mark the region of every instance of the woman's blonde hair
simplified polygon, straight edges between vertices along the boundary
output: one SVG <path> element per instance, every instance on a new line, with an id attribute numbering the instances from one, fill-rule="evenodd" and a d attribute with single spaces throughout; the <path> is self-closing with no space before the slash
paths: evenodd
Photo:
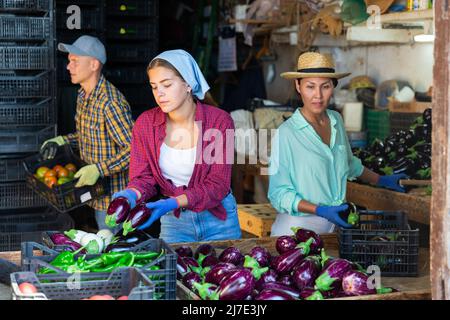
<path id="1" fill-rule="evenodd" d="M 167 61 L 163 59 L 153 59 L 149 64 L 147 68 L 147 75 L 150 70 L 155 68 L 158 67 L 163 67 L 172 70 L 175 74 L 177 76 L 183 80 L 185 82 L 186 82 L 182 76 L 176 68 L 171 64 Z M 217 103 L 212 96 L 209 91 L 205 94 L 205 96 L 203 100 L 201 100 L 202 103 L 218 107 Z M 197 97 L 193 96 L 194 101 L 195 100 L 199 100 Z"/>

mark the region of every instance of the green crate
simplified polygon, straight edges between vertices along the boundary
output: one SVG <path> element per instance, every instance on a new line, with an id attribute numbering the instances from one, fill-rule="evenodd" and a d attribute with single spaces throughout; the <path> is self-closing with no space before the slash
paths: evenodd
<path id="1" fill-rule="evenodd" d="M 390 112 L 386 111 L 370 109 L 366 108 L 364 114 L 364 121 L 368 135 L 367 138 L 369 146 L 376 138 L 383 140 L 390 135 Z"/>

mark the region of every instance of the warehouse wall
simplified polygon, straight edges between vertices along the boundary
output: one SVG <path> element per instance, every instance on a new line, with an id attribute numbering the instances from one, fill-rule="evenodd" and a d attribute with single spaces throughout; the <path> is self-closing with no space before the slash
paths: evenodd
<path id="1" fill-rule="evenodd" d="M 335 60 L 338 71 L 348 71 L 352 72 L 352 76 L 367 74 L 378 84 L 386 80 L 396 79 L 409 81 L 415 90 L 423 92 L 428 90 L 432 83 L 433 53 L 433 44 L 427 43 L 422 44 L 404 45 L 388 45 L 357 47 L 350 48 L 322 47 L 319 51 L 332 53 Z M 294 46 L 284 45 L 274 46 L 273 49 L 277 56 L 277 60 L 274 62 L 276 75 L 272 83 L 266 83 L 268 99 L 283 103 L 287 101 L 290 97 L 294 95 L 294 89 L 292 81 L 288 81 L 278 77 L 281 72 L 295 69 L 298 55 L 298 49 Z M 264 62 L 264 71 L 267 77 L 268 67 L 272 62 Z M 343 80 L 340 85 L 344 84 L 349 80 Z"/>

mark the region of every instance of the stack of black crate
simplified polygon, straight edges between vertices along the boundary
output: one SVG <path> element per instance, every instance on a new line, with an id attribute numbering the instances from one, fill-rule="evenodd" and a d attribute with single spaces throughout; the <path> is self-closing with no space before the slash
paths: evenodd
<path id="1" fill-rule="evenodd" d="M 62 226 L 67 217 L 60 217 L 49 211 L 47 202 L 27 187 L 22 162 L 29 155 L 38 152 L 42 142 L 56 135 L 56 105 L 55 48 L 55 33 L 53 0 L 0 0 L 0 251 L 14 250 L 20 247 L 20 241 L 39 240 L 40 234 L 45 228 Z"/>
<path id="2" fill-rule="evenodd" d="M 108 60 L 104 72 L 105 76 L 124 94 L 131 106 L 134 118 L 138 118 L 139 114 L 148 109 L 155 106 L 153 97 L 146 72 L 147 65 L 152 58 L 157 55 L 158 51 L 159 29 L 159 0 L 106 0 L 106 44 Z"/>

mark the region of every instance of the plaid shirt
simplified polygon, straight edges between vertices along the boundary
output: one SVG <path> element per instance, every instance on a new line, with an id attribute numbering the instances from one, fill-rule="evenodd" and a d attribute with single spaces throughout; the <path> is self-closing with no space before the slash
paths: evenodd
<path id="1" fill-rule="evenodd" d="M 82 160 L 89 164 L 96 164 L 101 177 L 110 177 L 110 193 L 112 194 L 126 187 L 128 180 L 128 168 L 129 164 L 131 135 L 133 123 L 130 107 L 122 93 L 102 75 L 97 85 L 87 100 L 86 93 L 81 87 L 79 90 L 77 100 L 77 110 L 75 118 L 76 126 L 76 133 L 65 136 L 66 141 L 70 143 L 73 147 L 78 147 L 80 151 L 80 155 Z M 110 195 L 90 202 L 90 206 L 98 210 L 106 211 L 110 201 Z"/>
<path id="2" fill-rule="evenodd" d="M 185 194 L 188 200 L 187 209 L 197 212 L 208 210 L 218 218 L 226 221 L 226 211 L 220 202 L 230 193 L 232 164 L 234 153 L 234 124 L 230 115 L 223 110 L 197 102 L 195 120 L 200 126 L 200 135 L 199 139 L 202 143 L 197 143 L 197 157 L 211 154 L 211 145 L 215 140 L 202 136 L 209 129 L 217 129 L 222 136 L 220 144 L 223 157 L 218 157 L 217 162 L 209 161 L 196 161 L 193 173 L 188 186 L 175 187 L 173 183 L 162 175 L 159 164 L 160 149 L 166 135 L 166 116 L 159 107 L 144 112 L 138 119 L 134 128 L 131 146 L 130 171 L 130 182 L 127 188 L 136 188 L 142 195 L 142 199 L 147 200 L 157 195 L 159 191 L 162 196 L 174 197 Z M 175 217 L 179 217 L 180 209 L 174 211 Z"/>

